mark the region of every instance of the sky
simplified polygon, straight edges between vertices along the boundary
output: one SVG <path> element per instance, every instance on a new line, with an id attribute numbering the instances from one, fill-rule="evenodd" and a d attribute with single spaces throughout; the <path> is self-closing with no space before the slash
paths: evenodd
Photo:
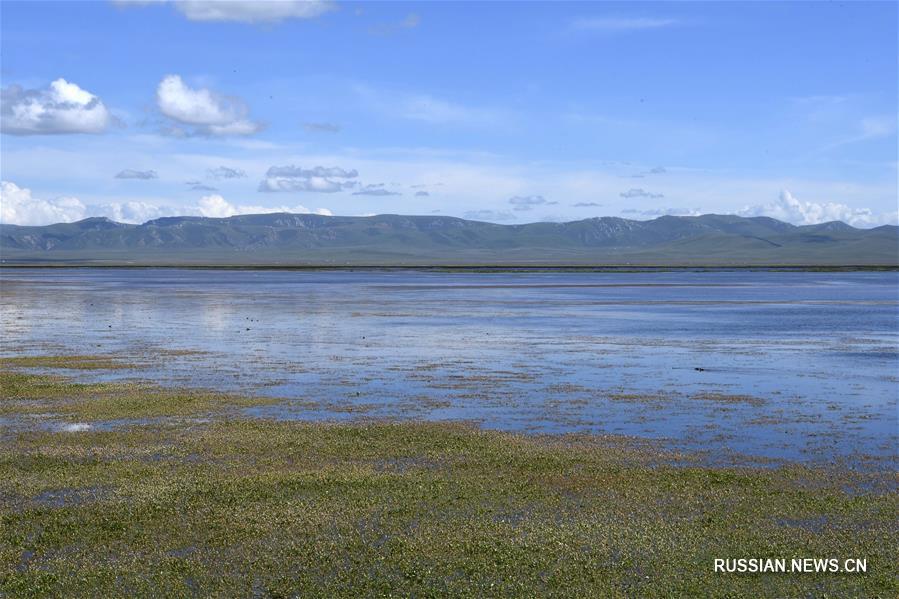
<path id="1" fill-rule="evenodd" d="M 132 224 L 167 215 L 225 216 L 280 211 L 343 215 L 401 214 L 446 215 L 508 224 L 612 216 L 644 220 L 660 216 L 717 213 L 772 217 L 802 225 L 839 219 L 862 228 L 897 223 L 897 2 L 831 2 L 568 3 L 195 1 L 57 2 L 0 2 L 0 117 L 0 222 L 43 225 L 101 215 Z"/>

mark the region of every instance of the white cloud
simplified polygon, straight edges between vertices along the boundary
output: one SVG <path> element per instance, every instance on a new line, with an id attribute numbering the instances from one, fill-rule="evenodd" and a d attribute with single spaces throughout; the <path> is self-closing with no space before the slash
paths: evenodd
<path id="1" fill-rule="evenodd" d="M 197 209 L 200 215 L 207 217 L 222 218 L 244 214 L 257 214 L 287 212 L 292 213 L 308 214 L 312 213 L 330 217 L 333 213 L 325 208 L 319 208 L 313 211 L 301 205 L 290 207 L 285 206 L 271 207 L 248 205 L 232 205 L 220 195 L 214 194 L 202 197 L 199 201 Z"/>
<path id="2" fill-rule="evenodd" d="M 27 90 L 15 85 L 3 89 L 0 113 L 2 117 L 0 128 L 5 133 L 18 135 L 89 133 L 103 133 L 116 121 L 103 103 L 98 97 L 75 84 L 61 78 L 52 82 L 48 88 L 33 90 Z"/>
<path id="3" fill-rule="evenodd" d="M 177 10 L 190 20 L 199 21 L 226 21 L 250 23 L 275 23 L 290 19 L 308 19 L 315 18 L 335 8 L 334 2 L 311 0 L 292 1 L 288 0 L 249 0 L 245 1 L 233 0 L 184 0 L 173 3 Z"/>
<path id="4" fill-rule="evenodd" d="M 302 205 L 273 207 L 250 205 L 233 205 L 217 193 L 202 197 L 195 206 L 181 207 L 161 206 L 139 201 L 132 201 L 85 205 L 80 199 L 72 197 L 62 197 L 50 200 L 34 198 L 28 188 L 21 188 L 12 182 L 2 181 L 0 185 L 0 224 L 43 225 L 77 221 L 89 217 L 106 217 L 117 222 L 133 224 L 140 224 L 150 220 L 166 216 L 185 215 L 195 215 L 220 218 L 237 215 L 283 212 L 331 216 L 332 212 L 325 208 L 309 209 Z"/>
<path id="5" fill-rule="evenodd" d="M 674 19 L 666 18 L 624 17 L 587 17 L 577 19 L 572 22 L 572 28 L 579 30 L 589 31 L 616 32 L 646 30 L 656 29 L 670 27 L 680 24 L 680 21 Z"/>
<path id="6" fill-rule="evenodd" d="M 659 193 L 650 193 L 641 188 L 632 188 L 624 192 L 619 193 L 620 197 L 628 199 L 641 198 L 656 199 L 663 198 L 665 194 Z"/>
<path id="7" fill-rule="evenodd" d="M 402 195 L 402 193 L 386 189 L 383 183 L 379 184 L 372 184 L 366 185 L 351 195 L 357 196 L 366 195 L 373 196 L 397 196 Z"/>
<path id="8" fill-rule="evenodd" d="M 332 193 L 355 187 L 358 183 L 353 180 L 358 176 L 358 172 L 352 169 L 348 170 L 338 167 L 325 167 L 319 166 L 309 169 L 291 165 L 287 166 L 273 166 L 269 168 L 264 179 L 260 183 L 258 190 L 265 192 L 289 192 L 304 191 L 326 193 Z"/>
<path id="9" fill-rule="evenodd" d="M 659 208 L 642 210 L 636 209 L 625 209 L 620 212 L 623 214 L 630 214 L 649 217 L 672 216 L 698 216 L 702 214 L 701 210 L 697 208 L 692 209 L 688 208 L 672 207 L 667 208 Z"/>
<path id="10" fill-rule="evenodd" d="M 214 192 L 219 190 L 215 186 L 206 185 L 198 181 L 189 181 L 185 183 L 190 190 L 197 191 L 209 191 Z"/>
<path id="11" fill-rule="evenodd" d="M 219 166 L 219 167 L 207 169 L 207 175 L 212 178 L 217 179 L 231 179 L 246 178 L 247 176 L 245 170 L 223 166 Z"/>
<path id="12" fill-rule="evenodd" d="M 153 170 L 141 171 L 133 169 L 124 169 L 115 175 L 114 178 L 119 179 L 140 179 L 144 180 L 151 179 L 158 179 L 158 174 Z"/>
<path id="13" fill-rule="evenodd" d="M 354 178 L 358 176 L 358 172 L 354 169 L 344 169 L 340 167 L 327 167 L 319 166 L 309 169 L 304 169 L 290 165 L 288 166 L 278 167 L 274 166 L 270 167 L 267 174 L 268 176 L 295 177 L 313 177 L 336 178 Z"/>
<path id="14" fill-rule="evenodd" d="M 210 22 L 215 21 L 253 23 L 276 23 L 290 19 L 313 19 L 336 8 L 336 3 L 324 0 L 171 0 L 114 0 L 114 3 L 122 7 L 169 3 L 180 13 L 189 20 Z"/>
<path id="15" fill-rule="evenodd" d="M 205 196 L 200 199 L 198 203 L 199 211 L 203 217 L 221 218 L 233 216 L 239 213 L 236 207 L 229 203 L 220 195 L 215 194 L 213 195 Z"/>
<path id="16" fill-rule="evenodd" d="M 741 216 L 766 216 L 799 225 L 807 225 L 833 221 L 841 221 L 854 226 L 867 227 L 885 224 L 895 224 L 899 218 L 899 212 L 877 214 L 867 208 L 853 208 L 847 205 L 833 202 L 819 203 L 803 201 L 796 198 L 787 190 L 783 190 L 776 201 L 763 205 L 746 206 L 736 213 Z"/>
<path id="17" fill-rule="evenodd" d="M 455 216 L 478 210 L 509 211 L 519 222 L 523 214 L 530 219 L 551 211 L 568 219 L 589 216 L 614 215 L 627 208 L 701 207 L 703 211 L 724 214 L 776 200 L 781 189 L 787 189 L 802 199 L 831 200 L 855 207 L 868 207 L 875 213 L 896 211 L 895 167 L 891 164 L 888 178 L 873 177 L 863 182 L 820 178 L 752 178 L 735 176 L 735 172 L 692 169 L 670 164 L 664 178 L 664 200 L 637 200 L 620 198 L 618 194 L 632 186 L 620 176 L 647 169 L 654 164 L 597 164 L 591 161 L 561 161 L 523 162 L 482 152 L 449 151 L 425 147 L 369 149 L 364 154 L 355 150 L 313 151 L 295 146 L 249 152 L 230 147 L 215 151 L 185 151 L 183 142 L 157 135 L 152 144 L 142 138 L 132 143 L 131 136 L 121 138 L 125 143 L 109 147 L 107 138 L 91 136 L 64 148 L 15 144 L 3 145 L 2 178 L 30 186 L 37 197 L 77 196 L 87 205 L 136 200 L 152 204 L 176 206 L 176 214 L 196 214 L 197 199 L 216 192 L 237 204 L 289 205 L 327 205 L 333 202 L 310 200 L 324 194 L 254 194 L 254 189 L 271 165 L 294 164 L 312 172 L 315 165 L 342 165 L 343 172 L 358 169 L 358 177 L 333 181 L 348 183 L 362 179 L 364 183 L 399 181 L 405 185 L 396 189 L 412 200 L 413 185 L 423 185 L 433 194 L 426 206 L 416 197 L 417 210 L 427 212 L 434 208 Z M 329 197 L 340 197 L 339 214 L 396 211 L 398 197 L 351 196 L 364 185 L 359 184 Z M 126 186 L 112 185 L 110 165 L 156 169 L 168 183 L 136 182 Z M 202 181 L 222 191 L 188 191 L 182 183 L 206 177 L 207 170 L 223 165 L 244 170 L 250 178 L 225 180 L 221 187 L 211 179 Z M 508 198 L 541 193 L 548 199 L 562 199 L 559 206 L 537 207 L 529 212 L 513 211 Z M 571 207 L 578 202 L 604 204 L 603 208 Z M 227 145 L 254 140 L 239 138 L 225 141 Z M 653 192 L 663 191 L 654 184 L 643 188 Z M 192 140 L 190 145 L 205 146 L 206 140 Z M 48 180 L 48 165 L 52 165 L 52 177 Z"/>
<path id="18" fill-rule="evenodd" d="M 139 201 L 120 202 L 87 206 L 86 213 L 91 216 L 103 216 L 117 222 L 133 224 L 140 224 L 153 219 L 165 216 L 173 216 L 178 213 L 171 207 L 162 207 Z"/>
<path id="19" fill-rule="evenodd" d="M 32 197 L 31 190 L 26 188 L 21 188 L 12 182 L 2 181 L 0 185 L 0 222 L 6 224 L 29 225 L 42 225 L 65 222 L 73 222 L 85 218 L 86 212 L 86 207 L 81 201 L 73 197 L 60 197 L 55 199 L 47 200 Z"/>
<path id="20" fill-rule="evenodd" d="M 247 119 L 248 110 L 244 102 L 238 98 L 224 96 L 205 88 L 191 88 L 177 75 L 166 75 L 159 84 L 157 90 L 157 105 L 162 114 L 180 124 L 195 128 L 195 133 L 216 136 L 228 136 L 233 135 L 244 136 L 254 134 L 262 129 L 262 124 Z M 175 132 L 186 133 L 176 128 Z"/>
<path id="21" fill-rule="evenodd" d="M 142 223 L 150 219 L 178 214 L 176 210 L 170 207 L 162 207 L 139 201 L 118 202 L 86 205 L 78 198 L 66 196 L 48 200 L 33 197 L 30 189 L 22 188 L 11 182 L 3 181 L 0 185 L 0 222 L 7 224 L 30 225 L 44 225 L 77 221 L 89 217 L 106 217 L 118 222 L 129 223 Z"/>
<path id="22" fill-rule="evenodd" d="M 253 135 L 262 129 L 262 124 L 244 119 L 240 119 L 232 122 L 220 125 L 209 125 L 208 132 L 216 136 L 233 136 L 231 135 L 242 136 Z"/>
<path id="23" fill-rule="evenodd" d="M 536 206 L 547 205 L 555 205 L 559 202 L 553 201 L 547 201 L 542 195 L 535 195 L 531 196 L 514 196 L 507 201 L 513 206 L 513 210 L 518 211 L 528 211 L 532 209 Z"/>

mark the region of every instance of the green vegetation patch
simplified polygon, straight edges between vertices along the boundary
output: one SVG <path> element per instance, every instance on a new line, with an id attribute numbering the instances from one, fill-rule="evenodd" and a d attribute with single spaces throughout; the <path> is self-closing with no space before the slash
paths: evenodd
<path id="1" fill-rule="evenodd" d="M 236 418 L 164 419 L 148 426 L 63 433 L 29 430 L 8 433 L 0 447 L 0 595 L 17 596 L 543 596 L 896 596 L 899 590 L 894 560 L 897 502 L 895 473 L 865 473 L 799 466 L 774 469 L 682 467 L 685 458 L 611 437 L 582 436 L 533 437 L 480 430 L 459 424 L 411 423 L 328 424 Z M 3 374 L 1 397 L 44 398 L 55 407 L 68 392 L 77 402 L 106 397 L 104 407 L 133 415 L 141 397 L 148 406 L 163 402 L 157 413 L 207 414 L 214 403 L 235 407 L 233 397 L 199 394 L 206 399 L 177 403 L 173 398 L 193 395 L 134 385 L 76 385 L 51 377 Z M 867 559 L 867 574 L 715 574 L 713 559 L 736 557 L 830 557 Z M 126 408 L 114 408 L 123 396 Z"/>
<path id="2" fill-rule="evenodd" d="M 38 355 L 34 356 L 0 357 L 0 369 L 21 368 L 43 368 L 85 370 L 114 370 L 131 368 L 132 365 L 110 356 L 86 355 Z"/>
<path id="3" fill-rule="evenodd" d="M 37 414 L 78 419 L 89 422 L 94 421 L 149 418 L 173 416 L 198 416 L 213 412 L 220 413 L 250 406 L 272 403 L 277 399 L 232 395 L 202 390 L 184 389 L 166 389 L 143 383 L 128 382 L 79 384 L 71 382 L 65 378 L 20 372 L 0 371 L 0 415 L 24 415 Z"/>

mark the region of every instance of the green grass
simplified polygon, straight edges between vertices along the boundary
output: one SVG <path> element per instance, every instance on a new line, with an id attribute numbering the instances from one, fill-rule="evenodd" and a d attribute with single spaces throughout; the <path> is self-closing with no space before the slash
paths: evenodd
<path id="1" fill-rule="evenodd" d="M 145 385 L 116 384 L 80 385 L 59 378 L 4 371 L 0 377 L 0 397 L 8 415 L 44 414 L 46 418 L 81 419 L 161 417 L 148 426 L 72 433 L 20 430 L 0 435 L 0 596 L 499 596 L 897 596 L 895 554 L 897 502 L 895 473 L 863 473 L 795 465 L 776 469 L 704 467 L 696 460 L 616 438 L 588 436 L 535 437 L 486 431 L 456 424 L 410 423 L 328 424 L 238 418 L 235 409 L 261 400 L 212 393 L 168 391 Z M 714 574 L 714 557 L 865 557 L 868 574 Z"/>
<path id="2" fill-rule="evenodd" d="M 132 366 L 111 356 L 83 355 L 68 355 L 64 356 L 50 355 L 33 355 L 28 356 L 4 357 L 0 358 L 0 369 L 19 368 L 46 368 L 80 370 L 111 370 L 126 369 Z"/>
<path id="3" fill-rule="evenodd" d="M 278 400 L 272 398 L 250 397 L 190 389 L 168 389 L 155 387 L 145 383 L 74 383 L 63 377 L 33 375 L 15 371 L 0 371 L 0 415 L 49 414 L 85 422 L 125 419 L 143 419 L 178 416 L 200 416 L 229 413 L 241 408 L 272 403 Z"/>

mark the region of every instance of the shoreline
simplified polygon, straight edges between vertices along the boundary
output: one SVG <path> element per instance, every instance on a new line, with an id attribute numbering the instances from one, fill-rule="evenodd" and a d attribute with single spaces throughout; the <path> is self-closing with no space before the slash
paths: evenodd
<path id="1" fill-rule="evenodd" d="M 76 262 L 72 263 L 56 262 L 11 262 L 0 259 L 0 270 L 47 269 L 158 269 L 267 271 L 354 271 L 373 272 L 380 271 L 395 272 L 410 271 L 414 272 L 507 273 L 642 273 L 665 272 L 751 272 L 755 271 L 768 272 L 899 272 L 899 265 L 769 265 L 761 264 L 713 265 L 555 265 L 475 265 L 456 264 L 446 265 L 412 264 L 405 265 L 353 264 L 346 265 L 328 264 L 263 264 L 159 263 L 130 263 L 122 262 L 104 263 Z"/>

